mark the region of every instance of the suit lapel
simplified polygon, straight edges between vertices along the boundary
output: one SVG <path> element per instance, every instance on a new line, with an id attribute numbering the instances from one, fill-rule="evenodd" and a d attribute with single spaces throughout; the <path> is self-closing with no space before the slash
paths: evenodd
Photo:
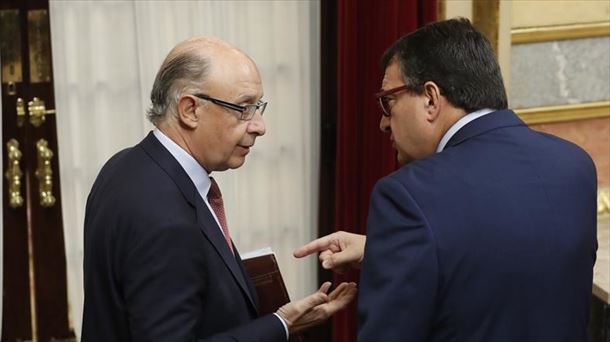
<path id="1" fill-rule="evenodd" d="M 257 311 L 257 317 L 258 315 L 259 301 L 256 290 L 246 270 L 245 269 L 243 262 L 239 253 L 235 245 L 233 243 L 233 249 L 235 252 L 235 258 L 236 258 L 238 262 L 237 263 L 245 280 L 252 298 L 254 302 L 256 311 Z"/>
<path id="2" fill-rule="evenodd" d="M 199 197 L 196 188 L 187 174 L 178 162 L 164 146 L 154 136 L 151 131 L 140 144 L 144 150 L 168 175 L 180 190 L 190 205 L 194 207 L 196 206 L 196 198 Z"/>
<path id="3" fill-rule="evenodd" d="M 237 260 L 233 255 L 228 247 L 220 229 L 196 188 L 186 172 L 172 155 L 157 139 L 151 132 L 147 136 L 139 145 L 149 154 L 168 175 L 174 182 L 180 190 L 189 204 L 196 209 L 198 224 L 204 235 L 211 243 L 229 270 L 247 298 L 254 311 L 257 312 L 257 306 L 247 285 L 240 267 Z"/>
<path id="4" fill-rule="evenodd" d="M 201 197 L 198 196 L 197 213 L 197 219 L 202 230 L 205 235 L 212 244 L 224 262 L 231 272 L 233 276 L 240 286 L 255 311 L 258 311 L 257 307 L 244 278 L 244 275 L 239 266 L 236 257 L 231 252 L 221 231 L 221 229 L 218 225 Z"/>

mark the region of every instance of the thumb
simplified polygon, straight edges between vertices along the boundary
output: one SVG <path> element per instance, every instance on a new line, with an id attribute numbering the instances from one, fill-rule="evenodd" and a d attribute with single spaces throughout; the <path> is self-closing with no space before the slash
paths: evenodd
<path id="1" fill-rule="evenodd" d="M 329 299 L 327 293 L 330 288 L 332 284 L 331 282 L 324 282 L 318 290 L 318 291 L 304 298 L 300 301 L 302 305 L 302 309 L 307 311 L 321 304 L 327 303 Z"/>
<path id="2" fill-rule="evenodd" d="M 352 258 L 347 250 L 345 250 L 340 252 L 329 255 L 322 263 L 322 267 L 325 269 L 330 269 L 339 268 L 347 265 L 353 261 Z"/>
<path id="3" fill-rule="evenodd" d="M 325 293 L 319 291 L 315 293 L 308 296 L 297 301 L 288 303 L 279 308 L 277 312 L 290 326 L 294 324 L 304 315 L 310 311 L 317 306 L 328 302 L 328 295 Z"/>
<path id="4" fill-rule="evenodd" d="M 328 302 L 328 294 L 321 292 L 317 292 L 306 297 L 299 301 L 297 306 L 298 314 L 296 318 L 297 319 L 311 310 L 317 306 Z"/>
<path id="5" fill-rule="evenodd" d="M 322 292 L 316 292 L 306 298 L 307 306 L 308 310 L 325 303 L 328 302 L 328 296 L 326 293 Z"/>

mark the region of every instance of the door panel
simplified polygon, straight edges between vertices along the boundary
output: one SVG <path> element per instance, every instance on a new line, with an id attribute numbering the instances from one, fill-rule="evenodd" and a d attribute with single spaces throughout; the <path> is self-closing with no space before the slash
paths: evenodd
<path id="1" fill-rule="evenodd" d="M 23 43 L 25 31 L 22 22 L 22 11 L 12 6 L 8 8 L 0 8 L 0 41 L 2 68 L 2 115 L 3 139 L 2 145 L 3 163 L 3 179 L 5 183 L 3 195 L 3 218 L 4 222 L 3 251 L 3 312 L 2 341 L 14 341 L 20 338 L 24 340 L 32 340 L 32 335 L 28 246 L 28 230 L 25 198 L 26 188 L 25 171 L 28 167 L 25 155 L 25 132 L 22 124 L 18 125 L 17 115 L 18 99 L 22 99 L 20 109 L 24 109 L 23 99 L 26 90 L 23 81 Z M 16 166 L 9 159 L 7 143 L 10 139 L 16 142 L 17 152 L 20 156 L 17 160 L 17 174 L 7 179 L 7 174 L 10 165 Z M 9 191 L 13 182 L 22 197 L 22 203 L 10 205 Z"/>
<path id="2" fill-rule="evenodd" d="M 9 22 L 19 22 L 19 27 L 3 28 L 0 43 L 2 58 L 3 150 L 5 182 L 3 198 L 4 222 L 3 252 L 4 256 L 4 280 L 2 341 L 15 341 L 22 340 L 45 341 L 72 339 L 74 335 L 71 331 L 68 320 L 66 265 L 62 223 L 60 187 L 54 100 L 48 1 L 32 0 L 1 0 L 0 5 L 0 18 L 10 18 Z M 10 191 L 12 185 L 15 190 L 19 172 L 15 170 L 15 144 L 6 145 L 11 138 L 18 141 L 21 154 L 20 167 L 22 176 L 19 181 L 24 202 L 19 207 Z M 6 174 L 9 166 L 13 167 L 8 178 Z M 22 106 L 17 106 L 18 98 L 22 100 Z M 4 20 L 0 26 L 8 26 Z M 16 10 L 18 19 L 14 19 Z"/>

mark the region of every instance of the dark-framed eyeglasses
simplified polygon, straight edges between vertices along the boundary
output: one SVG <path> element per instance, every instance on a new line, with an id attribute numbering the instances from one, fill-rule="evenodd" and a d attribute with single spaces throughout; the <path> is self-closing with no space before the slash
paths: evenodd
<path id="1" fill-rule="evenodd" d="M 381 108 L 383 116 L 390 117 L 391 115 L 391 108 L 389 105 L 390 98 L 388 96 L 407 89 L 409 87 L 406 85 L 401 86 L 386 90 L 376 93 L 375 95 Z"/>
<path id="2" fill-rule="evenodd" d="M 260 110 L 260 115 L 262 116 L 268 103 L 260 100 L 255 104 L 240 105 L 232 103 L 215 98 L 209 96 L 204 94 L 191 94 L 194 96 L 203 100 L 207 100 L 217 105 L 230 109 L 234 110 L 240 113 L 239 119 L 243 121 L 251 120 L 256 112 Z"/>

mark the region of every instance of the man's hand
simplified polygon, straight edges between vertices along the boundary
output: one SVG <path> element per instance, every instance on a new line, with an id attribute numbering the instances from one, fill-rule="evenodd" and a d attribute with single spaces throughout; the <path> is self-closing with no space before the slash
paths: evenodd
<path id="1" fill-rule="evenodd" d="M 300 300 L 288 303 L 278 309 L 277 314 L 281 316 L 286 323 L 290 334 L 299 332 L 320 324 L 326 320 L 335 313 L 344 308 L 352 301 L 355 296 L 357 291 L 355 283 L 342 283 L 333 291 L 329 295 L 327 293 L 331 285 L 331 282 L 325 282 L 318 291 L 311 295 Z"/>
<path id="2" fill-rule="evenodd" d="M 313 253 L 320 252 L 319 259 L 324 269 L 331 269 L 336 272 L 341 273 L 345 272 L 350 268 L 359 268 L 363 259 L 366 236 L 358 234 L 348 233 L 343 231 L 339 231 L 317 239 L 301 247 L 294 252 L 295 257 L 300 258 L 309 255 Z"/>

